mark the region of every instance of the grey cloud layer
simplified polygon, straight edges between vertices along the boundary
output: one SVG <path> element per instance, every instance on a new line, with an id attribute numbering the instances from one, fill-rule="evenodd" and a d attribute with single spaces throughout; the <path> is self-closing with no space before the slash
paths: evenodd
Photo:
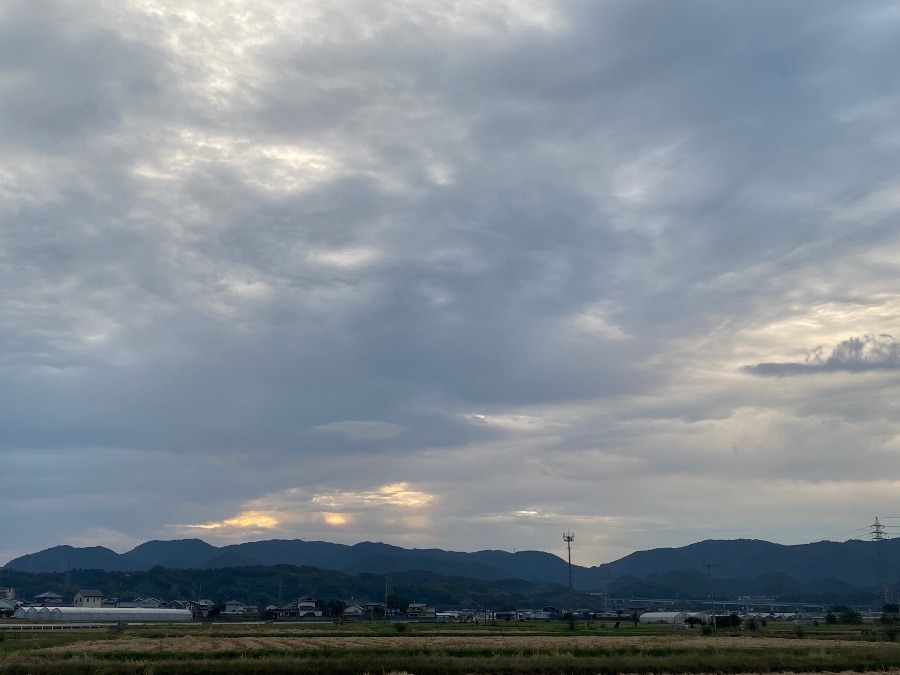
<path id="1" fill-rule="evenodd" d="M 854 372 L 893 370 L 900 368 L 900 355 L 897 344 L 890 335 L 883 334 L 878 336 L 867 336 L 847 339 L 836 346 L 828 357 L 823 357 L 823 347 L 819 346 L 809 352 L 804 363 L 763 363 L 745 367 L 745 371 L 759 375 L 790 375 L 845 371 Z"/>
<path id="2" fill-rule="evenodd" d="M 259 499 L 301 486 L 311 491 L 375 489 L 413 480 L 449 505 L 459 482 L 444 481 L 442 463 L 474 468 L 492 448 L 520 447 L 522 472 L 502 497 L 474 487 L 484 477 L 508 470 L 505 450 L 491 467 L 479 467 L 468 507 L 487 518 L 520 512 L 521 533 L 608 516 L 629 522 L 615 500 L 594 499 L 619 479 L 639 491 L 642 479 L 689 484 L 711 467 L 725 475 L 751 461 L 721 451 L 746 441 L 755 453 L 790 446 L 797 419 L 882 421 L 890 410 L 809 403 L 815 392 L 798 383 L 778 392 L 778 416 L 765 413 L 772 393 L 739 371 L 748 362 L 754 375 L 893 368 L 894 344 L 849 342 L 807 364 L 790 363 L 783 349 L 794 344 L 835 344 L 834 336 L 890 332 L 896 323 L 896 92 L 888 65 L 897 61 L 896 16 L 886 4 L 429 3 L 421 8 L 388 3 L 6 2 L 0 10 L 0 453 L 15 453 L 21 468 L 51 472 L 63 492 L 70 472 L 102 470 L 125 495 L 136 467 L 167 486 L 143 497 L 159 509 L 157 520 L 124 508 L 113 524 L 94 511 L 61 520 L 42 545 L 93 526 L 135 537 L 165 534 L 173 523 L 222 522 Z M 487 544 L 451 509 L 430 540 L 467 549 Z M 375 521 L 371 537 L 426 537 L 413 521 Z M 691 509 L 675 515 L 663 502 L 639 516 L 677 527 L 695 517 Z M 554 487 L 572 499 L 539 499 L 541 480 L 554 475 Z M 878 453 L 891 450 L 891 424 L 873 442 Z M 22 542 L 35 541 L 26 518 L 17 534 Z M 823 462 L 820 475 L 837 476 L 838 463 Z M 831 394 L 833 401 L 853 401 L 852 388 Z M 281 534 L 305 537 L 313 521 Z M 184 499 L 181 480 L 203 485 Z M 317 524 L 321 536 L 342 536 L 341 531 Z M 594 465 L 594 485 L 577 480 Z M 823 320 L 811 308 L 835 305 Z M 776 340 L 766 326 L 788 327 Z"/>

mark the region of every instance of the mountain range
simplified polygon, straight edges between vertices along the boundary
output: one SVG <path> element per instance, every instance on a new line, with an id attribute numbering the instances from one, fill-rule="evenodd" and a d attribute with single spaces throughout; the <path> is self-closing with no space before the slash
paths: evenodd
<path id="1" fill-rule="evenodd" d="M 187 569 L 213 569 L 276 564 L 302 565 L 351 574 L 400 572 L 418 570 L 443 575 L 487 580 L 518 579 L 544 583 L 567 584 L 568 572 L 567 562 L 554 554 L 538 551 L 509 552 L 498 550 L 459 552 L 436 549 L 407 549 L 383 543 L 365 542 L 352 545 L 300 540 L 268 540 L 217 547 L 198 539 L 148 541 L 123 554 L 101 547 L 57 546 L 10 560 L 3 568 L 28 572 L 59 572 L 71 569 L 96 569 L 112 571 L 139 571 L 157 567 Z M 715 579 L 772 580 L 781 576 L 803 584 L 814 583 L 863 588 L 875 586 L 876 552 L 878 545 L 887 561 L 887 580 L 893 584 L 900 575 L 900 538 L 878 542 L 855 540 L 843 542 L 824 541 L 800 545 L 784 545 L 758 540 L 709 540 L 675 548 L 661 548 L 636 552 L 612 562 L 592 567 L 573 565 L 574 585 L 582 591 L 599 591 L 618 579 L 617 587 L 629 578 L 645 580 L 685 571 L 694 581 L 707 564 Z"/>

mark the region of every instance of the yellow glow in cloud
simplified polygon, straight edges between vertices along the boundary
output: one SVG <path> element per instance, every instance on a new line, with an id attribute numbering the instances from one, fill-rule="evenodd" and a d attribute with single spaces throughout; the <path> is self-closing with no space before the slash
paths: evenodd
<path id="1" fill-rule="evenodd" d="M 347 491 L 334 492 L 329 494 L 317 495 L 311 500 L 315 503 L 331 506 L 363 507 L 368 506 L 383 505 L 407 507 L 423 507 L 432 501 L 433 495 L 410 489 L 407 483 L 397 483 L 381 486 L 374 490 L 357 492 Z"/>
<path id="2" fill-rule="evenodd" d="M 418 491 L 410 490 L 407 483 L 397 483 L 380 487 L 378 491 L 380 495 L 383 495 L 386 501 L 394 505 L 409 507 L 419 507 L 424 506 L 432 501 L 433 495 Z"/>
<path id="3" fill-rule="evenodd" d="M 348 491 L 338 491 L 327 494 L 316 495 L 311 499 L 312 503 L 329 507 L 342 509 L 363 508 L 375 506 L 391 506 L 407 508 L 418 508 L 425 507 L 433 501 L 434 495 L 411 489 L 407 483 L 402 482 L 381 486 L 373 490 L 356 492 Z"/>
<path id="4" fill-rule="evenodd" d="M 338 513 L 324 513 L 324 519 L 327 524 L 333 526 L 342 526 L 348 524 L 348 518 L 344 514 Z"/>
<path id="5" fill-rule="evenodd" d="M 255 529 L 257 528 L 270 529 L 277 527 L 279 523 L 275 517 L 267 513 L 263 512 L 248 511 L 240 514 L 232 518 L 217 522 L 213 522 L 202 524 L 191 525 L 188 527 L 209 530 L 215 530 L 227 528 L 240 528 Z"/>

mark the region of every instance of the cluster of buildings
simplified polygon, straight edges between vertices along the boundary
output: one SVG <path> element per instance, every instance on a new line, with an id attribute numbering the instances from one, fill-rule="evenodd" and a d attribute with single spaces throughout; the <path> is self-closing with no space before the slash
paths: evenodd
<path id="1" fill-rule="evenodd" d="M 72 621 L 129 620 L 158 621 L 222 618 L 248 618 L 281 621 L 313 620 L 326 614 L 323 603 L 309 596 L 303 596 L 284 604 L 269 605 L 261 610 L 257 605 L 234 599 L 218 605 L 207 599 L 165 601 L 155 598 L 139 598 L 129 601 L 122 601 L 115 597 L 106 597 L 98 589 L 80 589 L 69 603 L 58 593 L 48 591 L 38 594 L 30 602 L 17 598 L 13 588 L 0 588 L 0 615 L 38 621 Z M 362 620 L 388 615 L 384 603 L 351 600 L 329 609 L 340 612 L 340 618 Z M 423 603 L 411 603 L 403 616 L 411 618 L 438 618 L 438 612 Z"/>
<path id="2" fill-rule="evenodd" d="M 0 589 L 0 616 L 11 617 L 40 622 L 80 622 L 115 621 L 149 622 L 156 621 L 173 622 L 188 621 L 210 615 L 214 605 L 210 600 L 165 602 L 155 598 L 139 599 L 126 602 L 114 597 L 106 597 L 97 589 L 82 589 L 75 593 L 72 603 L 66 603 L 64 597 L 50 590 L 39 594 L 29 601 L 16 598 L 14 588 Z"/>

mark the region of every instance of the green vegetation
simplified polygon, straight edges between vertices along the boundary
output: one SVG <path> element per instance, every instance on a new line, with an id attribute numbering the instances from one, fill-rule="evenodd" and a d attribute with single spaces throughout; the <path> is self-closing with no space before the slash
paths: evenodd
<path id="1" fill-rule="evenodd" d="M 140 627 L 128 626 L 121 634 L 108 630 L 34 631 L 5 631 L 6 639 L 0 642 L 0 673 L 253 673 L 284 673 L 311 672 L 340 675 L 349 674 L 405 672 L 423 675 L 442 673 L 504 673 L 520 675 L 543 673 L 753 673 L 890 671 L 900 669 L 900 644 L 890 641 L 880 626 L 804 626 L 804 639 L 799 640 L 794 624 L 770 624 L 754 633 L 727 634 L 724 630 L 706 636 L 699 630 L 673 631 L 658 625 L 622 626 L 619 630 L 604 624 L 579 622 L 573 632 L 566 621 L 486 625 L 458 624 L 405 624 L 402 632 L 389 623 L 339 624 L 219 624 Z"/>
<path id="2" fill-rule="evenodd" d="M 385 575 L 364 573 L 352 575 L 304 566 L 277 565 L 239 567 L 216 569 L 178 569 L 158 567 L 142 572 L 110 572 L 98 570 L 73 570 L 69 573 L 29 573 L 0 568 L 0 586 L 14 587 L 20 597 L 29 598 L 49 590 L 71 599 L 79 588 L 96 588 L 105 595 L 127 600 L 152 597 L 168 600 L 193 598 L 202 590 L 202 596 L 220 604 L 234 598 L 263 607 L 277 602 L 280 594 L 283 601 L 302 595 L 309 595 L 335 607 L 338 602 L 351 598 L 383 600 L 386 580 Z M 566 586 L 510 579 L 494 581 L 444 576 L 429 572 L 391 572 L 390 585 L 393 592 L 388 598 L 388 607 L 405 610 L 409 602 L 420 602 L 446 609 L 461 608 L 492 607 L 498 611 L 514 610 L 519 607 L 538 607 L 568 603 L 568 590 Z M 575 592 L 575 601 L 582 607 L 595 607 L 599 600 L 590 594 Z"/>

